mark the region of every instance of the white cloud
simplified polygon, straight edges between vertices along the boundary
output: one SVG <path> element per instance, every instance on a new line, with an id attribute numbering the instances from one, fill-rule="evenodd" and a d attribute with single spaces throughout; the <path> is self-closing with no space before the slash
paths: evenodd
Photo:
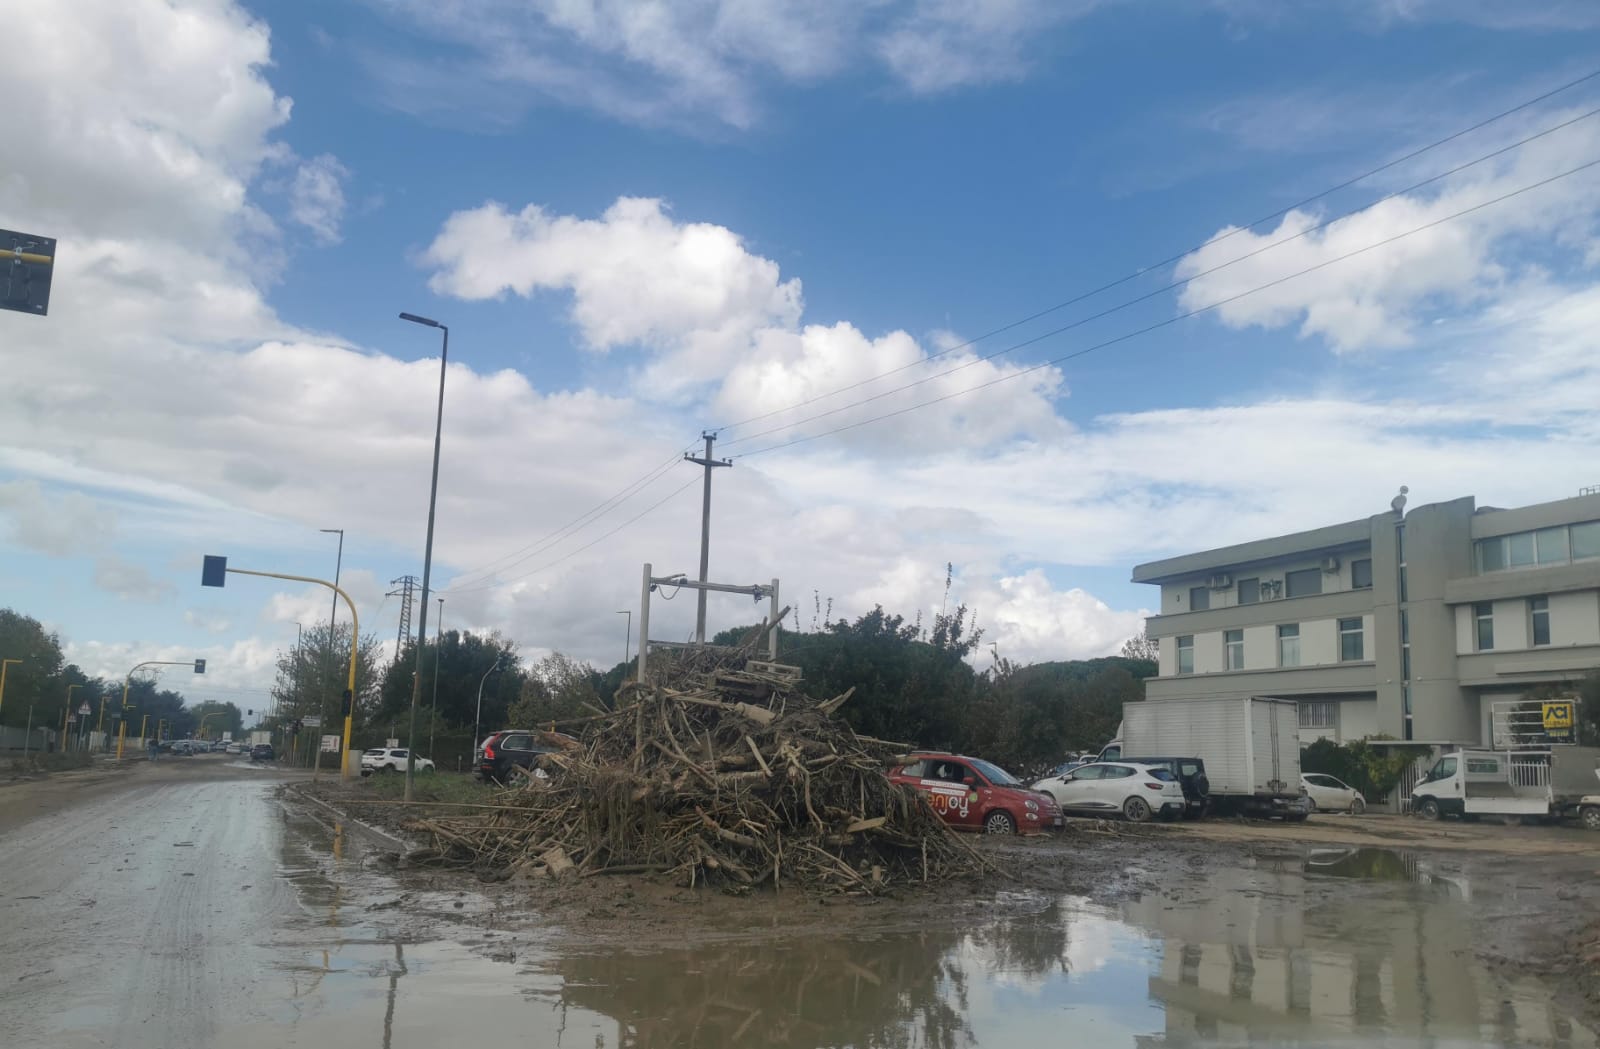
<path id="1" fill-rule="evenodd" d="M 346 205 L 342 184 L 349 176 L 349 170 L 332 155 L 323 154 L 298 164 L 289 189 L 289 213 L 293 221 L 305 227 L 323 244 L 334 244 L 340 241 L 340 228 Z"/>
<path id="2" fill-rule="evenodd" d="M 184 621 L 190 626 L 208 633 L 217 634 L 224 634 L 232 629 L 233 623 L 231 618 L 215 610 L 199 609 L 189 609 L 184 612 Z"/>
<path id="3" fill-rule="evenodd" d="M 1296 323 L 1302 335 L 1319 335 L 1339 351 L 1410 345 L 1422 311 L 1474 309 L 1485 304 L 1517 279 L 1520 271 L 1584 249 L 1595 218 L 1594 189 L 1600 176 L 1593 169 L 1428 228 L 1422 228 L 1589 161 L 1600 144 L 1600 130 L 1590 120 L 1444 181 L 1441 189 L 1395 197 L 1313 231 L 1323 220 L 1315 213 L 1291 210 L 1276 228 L 1259 234 L 1228 227 L 1178 265 L 1178 277 L 1192 279 L 1179 298 L 1186 310 L 1223 302 L 1216 314 L 1227 326 L 1276 328 Z M 1342 257 L 1412 230 L 1421 230 L 1383 247 L 1348 258 Z M 1266 289 L 1267 283 L 1319 266 L 1325 267 Z M 1247 254 L 1280 241 L 1287 242 L 1249 259 Z M 1541 125 L 1555 124 L 1558 118 L 1547 116 Z M 1242 259 L 1211 274 L 1206 271 Z"/>
<path id="4" fill-rule="evenodd" d="M 467 59 L 367 51 L 366 65 L 386 86 L 391 103 L 413 113 L 452 112 L 510 122 L 528 105 L 547 102 L 590 109 L 636 123 L 678 123 L 706 117 L 724 126 L 747 128 L 760 118 L 762 89 L 773 82 L 807 84 L 881 66 L 898 86 L 918 94 L 1020 77 L 1046 30 L 1095 6 L 1092 0 L 875 0 L 684 0 L 669 4 L 642 4 L 619 0 L 494 0 L 443 5 L 422 0 L 375 0 L 380 7 L 434 42 L 444 40 L 466 51 Z"/>
<path id="5" fill-rule="evenodd" d="M 106 543 L 114 531 L 102 507 L 94 500 L 79 492 L 68 491 L 52 499 L 35 480 L 0 483 L 0 519 L 5 519 L 9 527 L 9 539 L 23 548 L 58 557 L 95 551 Z"/>
<path id="6" fill-rule="evenodd" d="M 124 600 L 142 603 L 154 603 L 170 599 L 176 595 L 176 587 L 169 581 L 156 579 L 143 567 L 113 555 L 96 558 L 93 576 L 94 585 Z"/>

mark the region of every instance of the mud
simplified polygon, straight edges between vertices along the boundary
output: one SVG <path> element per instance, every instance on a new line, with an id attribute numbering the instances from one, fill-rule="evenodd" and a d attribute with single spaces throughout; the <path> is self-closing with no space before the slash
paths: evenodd
<path id="1" fill-rule="evenodd" d="M 1329 1045 L 1600 1046 L 1600 1017 L 1587 998 L 1591 965 L 1573 950 L 1599 910 L 1594 839 L 1574 831 L 1319 817 L 1300 827 L 1243 823 L 1125 829 L 1084 824 L 1058 838 L 976 842 L 1012 879 L 868 901 L 691 892 L 666 880 L 602 878 L 533 885 L 482 882 L 465 872 L 395 870 L 391 840 L 280 788 L 287 776 L 218 766 L 128 771 L 63 789 L 74 801 L 29 796 L 48 813 L 7 825 L 0 854 L 0 1022 L 6 1044 L 238 1047 L 345 1044 L 422 1047 L 462 1040 L 521 1046 Z M 0 787 L 0 811 L 14 818 L 15 787 Z"/>

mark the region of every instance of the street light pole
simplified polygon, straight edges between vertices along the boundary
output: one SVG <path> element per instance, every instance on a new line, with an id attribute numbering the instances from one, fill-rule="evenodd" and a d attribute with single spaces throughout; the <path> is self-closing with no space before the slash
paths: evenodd
<path id="1" fill-rule="evenodd" d="M 3 708 L 3 704 L 6 676 L 6 672 L 9 665 L 22 663 L 24 660 L 20 658 L 10 658 L 8 659 L 0 659 L 0 708 Z"/>
<path id="2" fill-rule="evenodd" d="M 431 567 L 441 443 L 446 371 L 448 360 L 448 327 L 433 319 L 403 312 L 398 315 L 402 320 L 439 329 L 442 334 L 441 362 L 432 473 L 425 545 L 424 567 L 418 637 L 425 638 L 426 622 L 430 597 Z M 419 645 L 414 675 L 407 744 L 407 761 L 403 800 L 411 802 L 415 762 L 415 723 L 422 682 L 422 652 L 423 646 Z"/>
<path id="3" fill-rule="evenodd" d="M 434 655 L 433 694 L 430 712 L 429 757 L 434 759 L 434 743 L 437 715 L 437 702 L 442 639 L 442 611 L 445 598 L 441 597 L 437 599 L 439 607 L 439 617 L 436 626 L 436 641 Z"/>
<path id="4" fill-rule="evenodd" d="M 480 681 L 480 686 L 478 690 L 474 729 L 474 741 L 473 756 L 476 761 L 479 744 L 480 734 L 482 692 L 488 677 L 502 668 L 501 663 L 504 658 L 503 654 L 497 656 L 495 661 Z"/>
<path id="5" fill-rule="evenodd" d="M 128 704 L 128 696 L 132 675 L 145 666 L 185 665 L 192 666 L 197 674 L 204 672 L 204 660 L 190 660 L 188 661 L 145 661 L 135 665 L 128 673 L 125 679 L 121 705 L 122 715 L 118 720 L 118 732 L 117 759 L 121 760 L 123 755 Z"/>
<path id="6" fill-rule="evenodd" d="M 631 610 L 621 610 L 616 613 L 627 616 L 625 631 L 625 654 L 623 663 L 624 667 L 624 679 L 626 678 L 627 670 L 627 666 L 631 658 Z"/>
<path id="7" fill-rule="evenodd" d="M 319 529 L 324 534 L 338 534 L 339 540 L 336 558 L 336 570 L 333 584 L 334 592 L 330 617 L 330 629 L 326 653 L 326 664 L 331 665 L 335 637 L 334 632 L 339 594 L 339 583 L 342 566 L 342 546 L 344 535 L 344 529 Z M 320 771 L 320 733 L 313 772 L 313 779 L 316 779 Z M 327 712 L 326 696 L 324 693 L 322 705 L 322 714 L 325 719 Z M 341 760 L 348 762 L 348 755 L 341 754 Z"/>

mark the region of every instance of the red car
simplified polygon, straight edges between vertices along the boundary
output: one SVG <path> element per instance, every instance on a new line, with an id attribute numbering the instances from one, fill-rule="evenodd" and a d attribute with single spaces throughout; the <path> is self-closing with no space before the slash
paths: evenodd
<path id="1" fill-rule="evenodd" d="M 1029 789 L 1004 770 L 984 760 L 952 754 L 923 752 L 915 754 L 911 763 L 893 768 L 888 775 L 891 781 L 918 787 L 928 798 L 936 812 L 955 829 L 994 834 L 1037 833 L 1063 828 L 1062 810 L 1050 795 Z"/>

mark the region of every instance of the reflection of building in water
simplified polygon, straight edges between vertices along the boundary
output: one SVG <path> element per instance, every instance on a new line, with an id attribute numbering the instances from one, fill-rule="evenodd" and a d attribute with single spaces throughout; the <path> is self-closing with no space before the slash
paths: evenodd
<path id="1" fill-rule="evenodd" d="M 1460 899 L 1422 887 L 1415 891 L 1378 895 L 1355 883 L 1348 894 L 1308 897 L 1296 862 L 1292 869 L 1220 872 L 1206 886 L 1216 895 L 1203 906 L 1172 909 L 1154 897 L 1129 905 L 1126 917 L 1162 933 L 1165 940 L 1160 970 L 1149 979 L 1150 995 L 1165 1005 L 1166 1037 L 1150 1044 L 1181 1045 L 1196 1043 L 1293 1045 L 1303 1039 L 1322 1042 L 1379 1030 L 1390 1036 L 1471 1040 L 1514 1046 L 1600 1046 L 1597 1034 L 1566 1018 L 1552 1004 L 1550 992 L 1532 978 L 1507 980 L 1493 974 L 1478 960 Z"/>

